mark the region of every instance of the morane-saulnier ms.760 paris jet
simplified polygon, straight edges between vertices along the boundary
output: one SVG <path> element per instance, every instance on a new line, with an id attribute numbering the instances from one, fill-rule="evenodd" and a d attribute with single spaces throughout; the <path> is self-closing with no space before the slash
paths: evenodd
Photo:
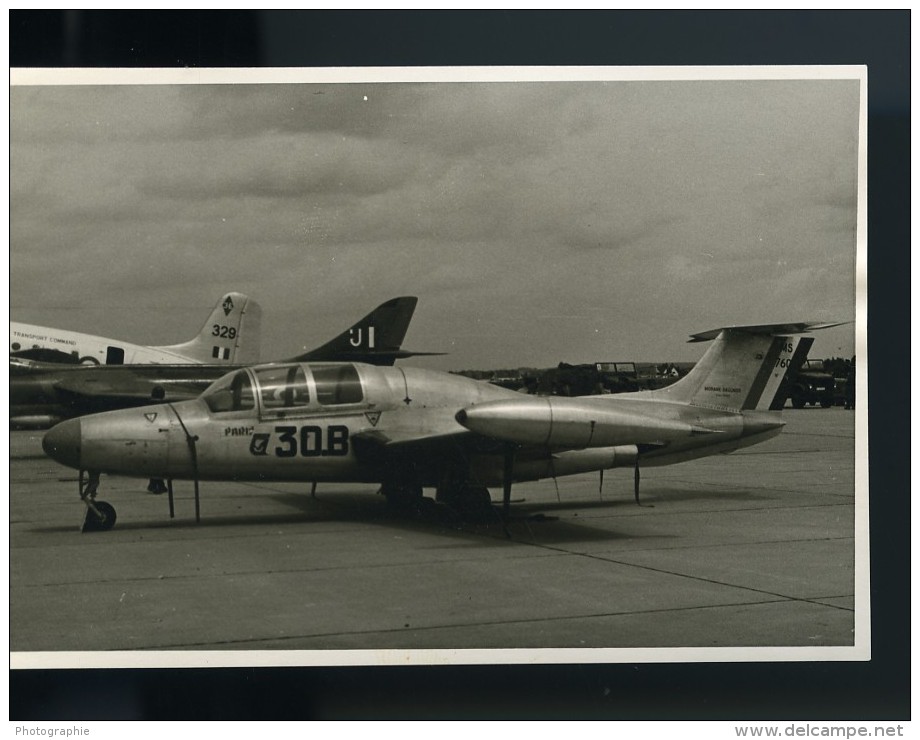
<path id="1" fill-rule="evenodd" d="M 801 334 L 833 324 L 795 323 L 725 328 L 692 335 L 690 341 L 715 340 L 691 372 L 675 384 L 658 390 L 575 398 L 529 396 L 456 375 L 403 367 L 378 367 L 360 363 L 289 363 L 236 370 L 217 381 L 195 400 L 109 412 L 66 421 L 50 430 L 43 439 L 43 450 L 58 462 L 81 471 L 80 495 L 87 507 L 84 529 L 109 529 L 116 519 L 113 506 L 95 499 L 100 473 L 194 480 L 198 515 L 198 481 L 377 482 L 390 503 L 420 503 L 424 487 L 436 488 L 436 499 L 467 516 L 493 511 L 488 486 L 503 487 L 503 515 L 507 519 L 512 483 L 620 467 L 633 468 L 637 501 L 640 467 L 671 464 L 761 443 L 780 433 L 781 381 L 796 357 Z"/>

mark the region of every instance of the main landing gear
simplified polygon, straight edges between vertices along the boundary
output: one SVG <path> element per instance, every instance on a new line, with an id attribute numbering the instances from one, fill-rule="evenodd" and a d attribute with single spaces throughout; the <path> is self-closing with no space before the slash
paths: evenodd
<path id="1" fill-rule="evenodd" d="M 380 492 L 385 498 L 388 506 L 395 511 L 403 511 L 410 510 L 420 505 L 421 500 L 424 498 L 422 487 L 404 483 L 387 482 L 381 486 Z"/>
<path id="2" fill-rule="evenodd" d="M 437 505 L 433 500 L 424 496 L 422 486 L 406 483 L 386 482 L 381 487 L 380 492 L 385 498 L 389 509 L 400 516 L 411 515 L 431 515 L 435 513 Z"/>
<path id="3" fill-rule="evenodd" d="M 640 482 L 640 474 L 639 461 L 637 456 L 634 467 L 634 494 L 636 505 L 643 507 L 654 508 L 654 504 L 644 504 L 640 502 L 639 494 Z"/>
<path id="4" fill-rule="evenodd" d="M 84 483 L 84 471 L 80 471 L 79 486 L 81 500 L 87 505 L 81 532 L 104 531 L 110 530 L 114 526 L 116 519 L 116 510 L 108 502 L 95 500 L 96 495 L 99 484 L 100 474 L 94 471 L 89 471 L 88 478 Z"/>
<path id="5" fill-rule="evenodd" d="M 464 461 L 444 470 L 436 488 L 435 500 L 449 509 L 463 520 L 473 522 L 484 522 L 496 519 L 496 513 L 493 507 L 490 491 L 484 486 L 470 478 L 468 463 Z"/>
<path id="6" fill-rule="evenodd" d="M 496 515 L 489 490 L 485 487 L 466 481 L 446 481 L 437 486 L 435 500 L 424 496 L 422 487 L 416 484 L 389 482 L 382 485 L 380 491 L 385 497 L 389 508 L 397 514 L 432 515 L 439 514 L 442 518 L 446 513 L 466 521 L 481 522 L 494 519 Z"/>
<path id="7" fill-rule="evenodd" d="M 155 478 L 151 478 L 148 483 L 147 492 L 154 495 L 160 495 L 167 492 L 168 488 L 163 479 Z"/>
<path id="8" fill-rule="evenodd" d="M 443 484 L 437 488 L 436 501 L 445 505 L 466 521 L 480 522 L 495 518 L 495 514 L 492 504 L 491 494 L 487 488 L 467 481 L 450 484 Z"/>

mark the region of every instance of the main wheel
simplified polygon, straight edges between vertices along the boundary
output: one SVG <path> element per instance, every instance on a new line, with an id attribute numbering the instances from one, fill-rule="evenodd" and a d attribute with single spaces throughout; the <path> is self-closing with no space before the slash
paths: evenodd
<path id="1" fill-rule="evenodd" d="M 465 519 L 471 521 L 480 522 L 492 519 L 495 515 L 489 490 L 483 486 L 465 485 L 458 494 L 447 504 Z"/>
<path id="2" fill-rule="evenodd" d="M 149 480 L 147 488 L 148 493 L 156 495 L 160 495 L 167 492 L 168 488 L 163 480 L 158 478 Z"/>
<path id="3" fill-rule="evenodd" d="M 386 499 L 388 506 L 394 510 L 399 511 L 413 508 L 419 505 L 420 500 L 424 498 L 421 486 L 386 484 L 380 489 Z"/>
<path id="4" fill-rule="evenodd" d="M 83 532 L 98 531 L 108 531 L 114 526 L 116 519 L 116 512 L 113 506 L 104 501 L 95 501 L 94 504 L 97 513 L 87 506 L 86 515 L 82 530 Z"/>

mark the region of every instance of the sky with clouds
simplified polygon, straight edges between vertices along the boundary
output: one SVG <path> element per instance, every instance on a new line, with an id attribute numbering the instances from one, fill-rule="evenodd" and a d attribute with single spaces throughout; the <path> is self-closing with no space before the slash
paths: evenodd
<path id="1" fill-rule="evenodd" d="M 696 360 L 702 345 L 685 344 L 688 334 L 730 324 L 854 319 L 859 83 L 854 80 L 752 80 L 256 84 L 19 86 L 11 87 L 10 290 L 11 319 L 151 344 L 173 344 L 193 336 L 223 291 L 246 292 L 263 306 L 262 357 L 274 360 L 322 343 L 383 301 L 398 295 L 417 295 L 420 301 L 404 347 L 450 354 L 407 362 L 443 369 L 549 366 L 567 362 Z M 853 325 L 817 333 L 812 356 L 848 356 L 854 353 Z"/>

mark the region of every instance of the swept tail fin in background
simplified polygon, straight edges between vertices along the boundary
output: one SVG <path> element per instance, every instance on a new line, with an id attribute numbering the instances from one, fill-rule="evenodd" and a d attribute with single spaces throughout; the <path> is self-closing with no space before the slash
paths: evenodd
<path id="1" fill-rule="evenodd" d="M 200 363 L 213 364 L 254 364 L 260 361 L 261 321 L 261 305 L 242 293 L 230 292 L 221 297 L 199 333 L 193 340 L 180 344 L 153 348 L 182 355 Z"/>
<path id="2" fill-rule="evenodd" d="M 787 373 L 801 365 L 814 339 L 792 336 L 841 324 L 837 323 L 802 322 L 798 323 L 727 327 L 692 335 L 690 342 L 716 340 L 689 374 L 672 385 L 650 393 L 665 400 L 732 411 L 753 410 L 778 410 L 785 400 L 781 385 Z"/>
<path id="3" fill-rule="evenodd" d="M 379 365 L 393 365 L 396 359 L 421 354 L 439 354 L 435 353 L 419 353 L 402 350 L 401 346 L 406 334 L 418 300 L 415 296 L 403 296 L 386 301 L 345 331 L 320 347 L 292 358 L 288 362 L 323 361 L 353 361 Z"/>

